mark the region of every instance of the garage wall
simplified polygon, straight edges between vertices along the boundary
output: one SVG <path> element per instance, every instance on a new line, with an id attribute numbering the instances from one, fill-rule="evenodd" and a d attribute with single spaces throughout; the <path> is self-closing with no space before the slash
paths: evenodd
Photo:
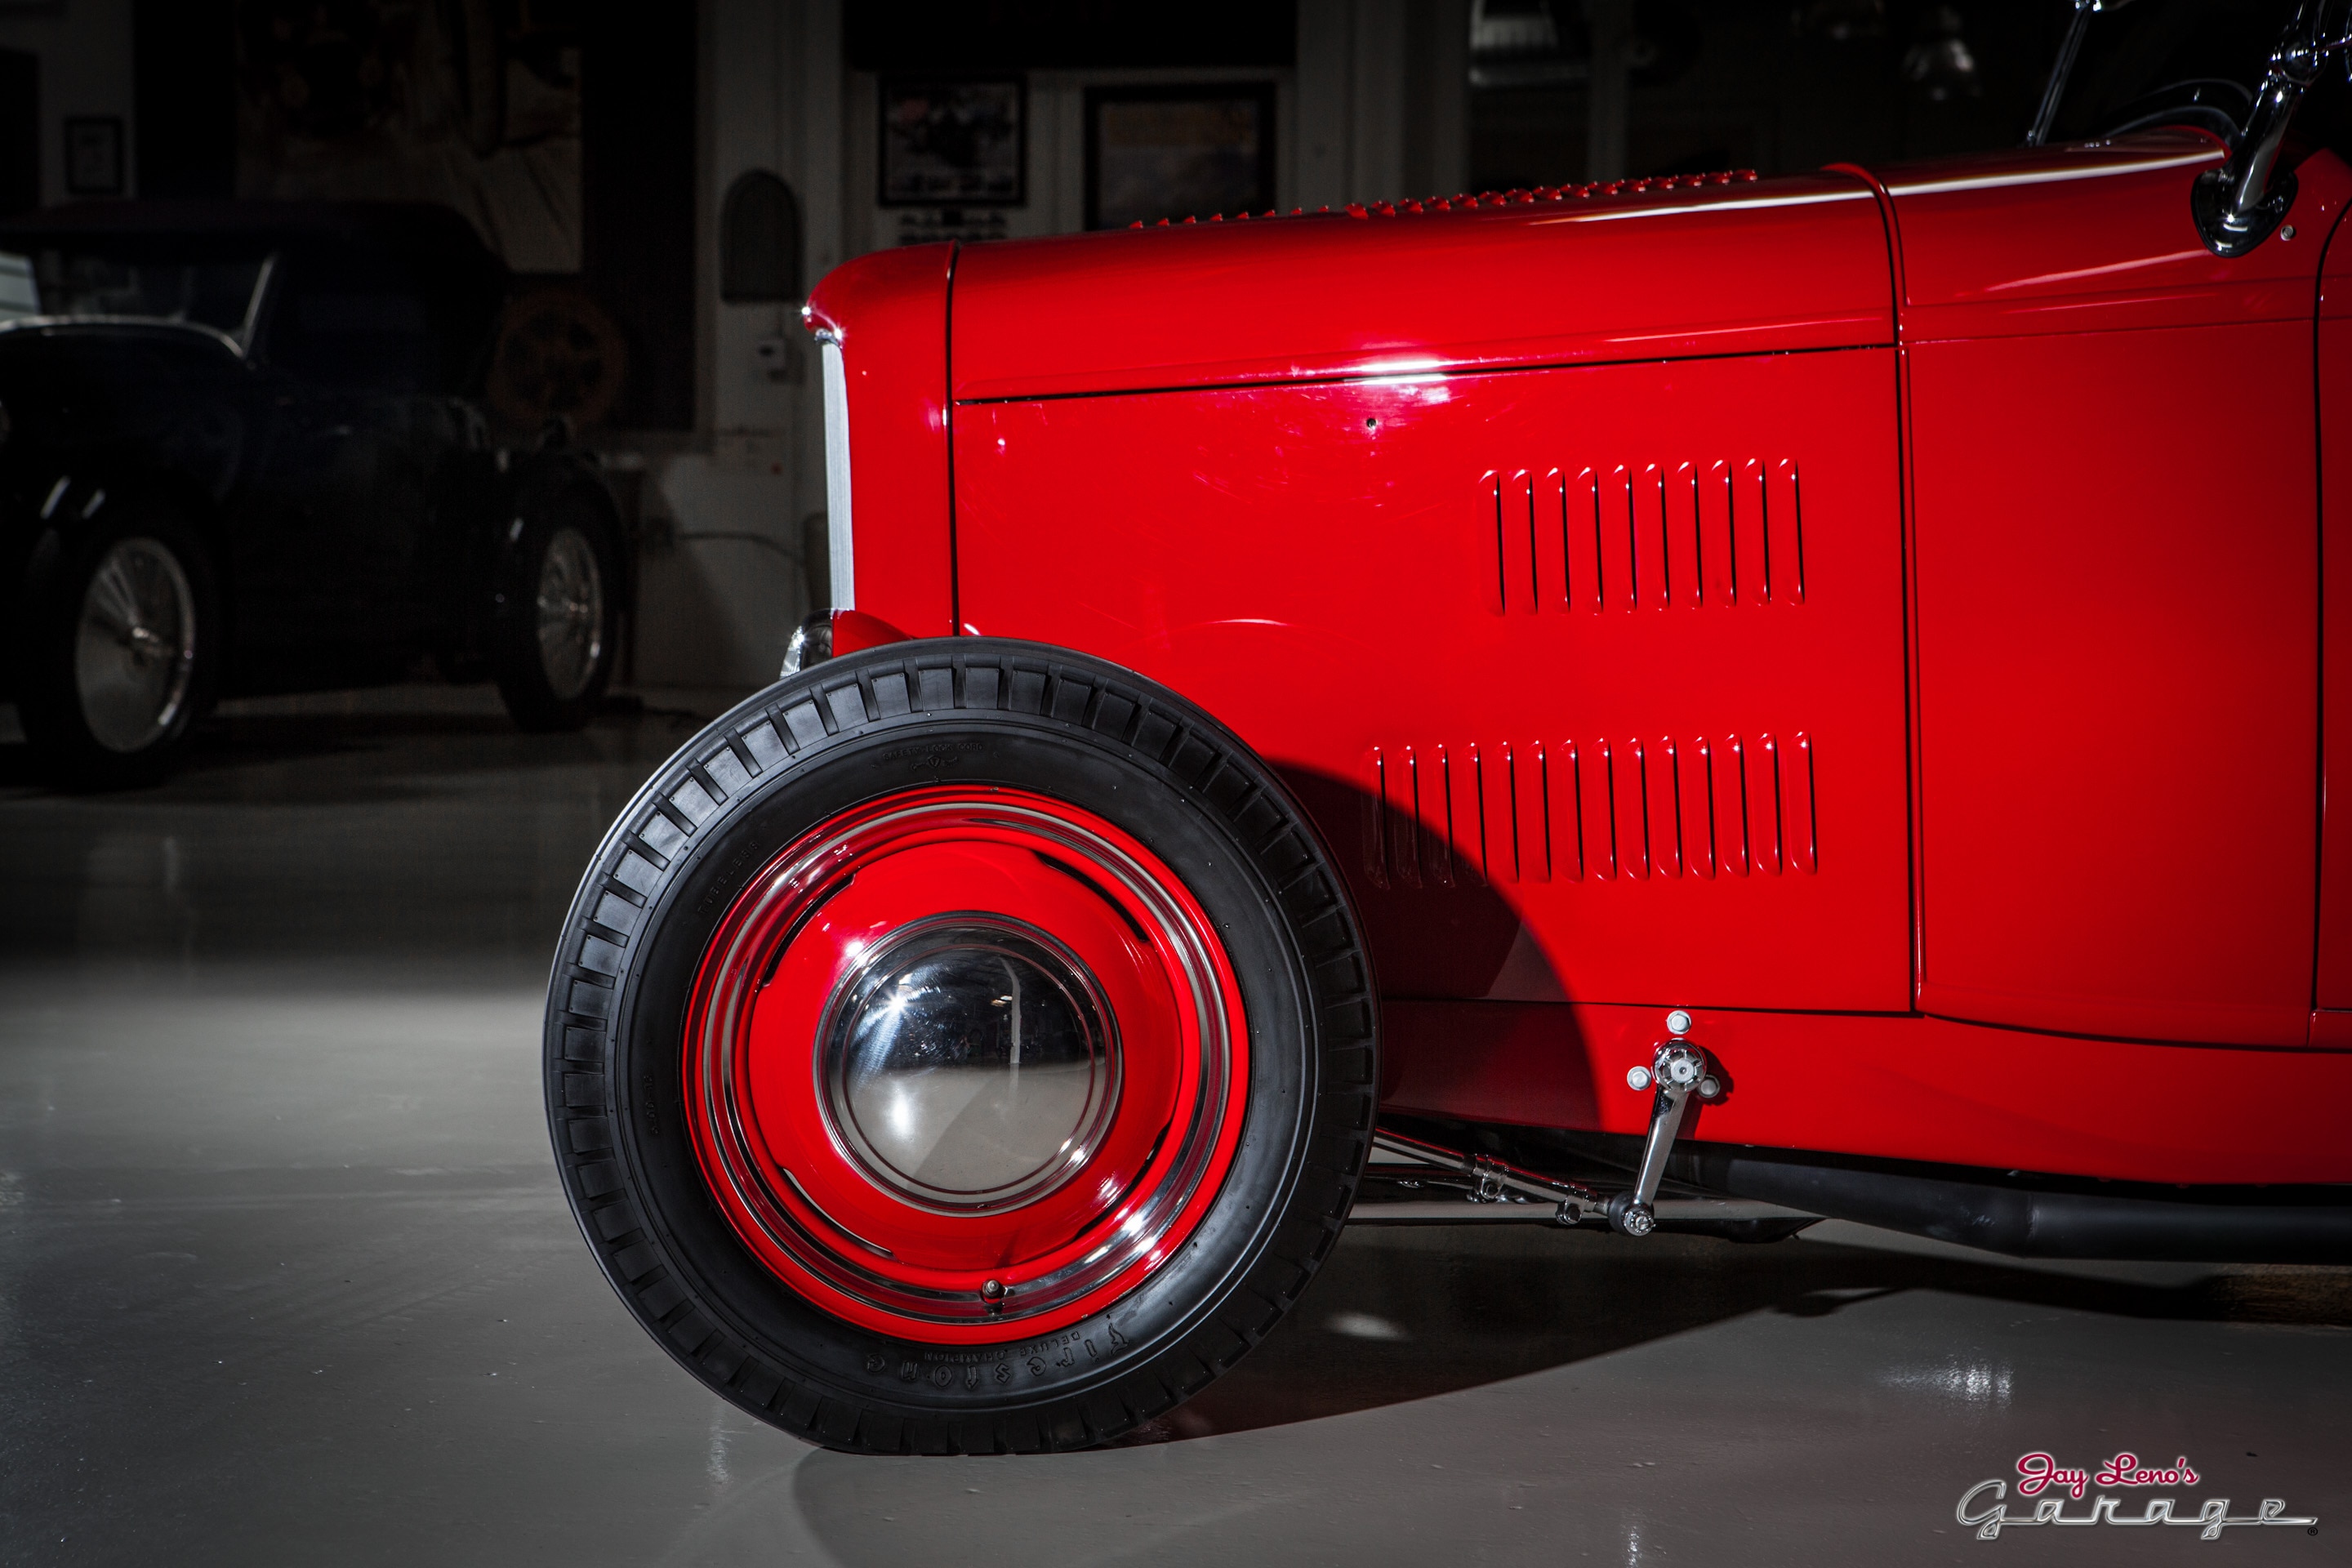
<path id="1" fill-rule="evenodd" d="M 802 198 L 809 284 L 845 258 L 898 243 L 913 226 L 876 201 L 877 76 L 845 66 L 842 0 L 701 0 L 704 45 L 703 173 L 698 183 L 703 386 L 698 440 L 670 452 L 647 451 L 646 495 L 654 527 L 644 569 L 638 674 L 643 682 L 761 682 L 772 678 L 793 626 L 824 596 L 821 408 L 814 357 L 792 307 L 720 304 L 717 273 L 718 217 L 726 191 L 748 169 L 780 174 Z M 1027 204 L 1003 211 L 1008 237 L 1068 232 L 1083 226 L 1085 90 L 1092 85 L 1196 80 L 1272 82 L 1276 93 L 1276 192 L 1281 205 L 1311 206 L 1461 189 L 1467 180 L 1466 0 L 1300 0 L 1296 68 L 1029 70 Z"/>
<path id="2" fill-rule="evenodd" d="M 0 8 L 0 47 L 34 55 L 38 63 L 38 135 L 39 199 L 44 205 L 68 200 L 66 174 L 64 122 L 68 117 L 99 116 L 120 118 L 123 124 L 123 157 L 126 195 L 137 191 L 133 98 L 131 0 L 62 0 L 47 6 Z"/>
<path id="3" fill-rule="evenodd" d="M 1299 193 L 1294 204 L 1312 206 L 1458 192 L 1469 184 L 1467 53 L 1470 0 L 1302 0 L 1299 11 L 1298 77 L 1302 112 L 1295 141 Z"/>
<path id="4" fill-rule="evenodd" d="M 758 685 L 774 678 L 793 627 L 824 594 L 822 552 L 824 490 L 820 391 L 814 356 L 793 304 L 731 304 L 719 301 L 719 220 L 726 193 L 746 172 L 765 170 L 782 178 L 799 198 L 803 217 L 803 278 L 810 284 L 853 252 L 843 246 L 843 70 L 840 0 L 701 0 L 703 50 L 697 235 L 698 361 L 701 370 L 697 440 L 646 455 L 647 547 L 642 560 L 637 677 L 644 683 Z"/>

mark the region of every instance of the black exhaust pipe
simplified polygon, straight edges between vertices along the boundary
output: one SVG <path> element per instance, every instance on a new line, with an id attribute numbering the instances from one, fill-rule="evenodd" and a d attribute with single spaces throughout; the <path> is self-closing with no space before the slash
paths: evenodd
<path id="1" fill-rule="evenodd" d="M 1668 1169 L 1676 1176 L 1722 1193 L 2013 1256 L 2043 1258 L 2352 1264 L 2352 1206 L 2337 1193 L 2325 1194 L 2336 1201 L 2277 1201 L 2275 1189 L 2190 1189 L 2194 1196 L 2167 1198 L 2030 1188 L 1892 1171 L 1811 1163 L 1761 1152 L 1699 1145 L 1677 1152 Z"/>
<path id="2" fill-rule="evenodd" d="M 2352 1185 L 2161 1185 L 1684 1141 L 1670 1154 L 1666 1173 L 1670 1188 L 1762 1202 L 2015 1257 L 2055 1259 L 2352 1264 Z M 1481 1151 L 1538 1171 L 1588 1178 L 1606 1170 L 1618 1181 L 1639 1166 L 1643 1140 L 1634 1136 L 1396 1118 L 1454 1147 Z"/>

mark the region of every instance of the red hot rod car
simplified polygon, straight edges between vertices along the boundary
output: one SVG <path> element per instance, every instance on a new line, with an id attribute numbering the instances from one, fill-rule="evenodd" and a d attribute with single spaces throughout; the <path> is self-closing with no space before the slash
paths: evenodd
<path id="1" fill-rule="evenodd" d="M 1374 1144 L 1422 1161 L 1419 1188 L 1633 1236 L 1678 1226 L 1764 1239 L 1832 1215 L 2023 1255 L 2294 1259 L 2352 1258 L 2352 835 L 2326 802 L 2352 757 L 2352 167 L 2285 137 L 2300 92 L 2338 48 L 2305 8 L 2228 133 L 2195 98 L 2110 138 L 1898 168 L 1654 179 L 866 258 L 832 274 L 807 310 L 825 362 L 835 609 L 803 629 L 789 675 L 688 743 L 627 807 L 589 868 L 558 953 L 545 1039 L 554 1146 L 584 1234 L 622 1299 L 678 1361 L 729 1400 L 818 1442 L 892 1452 L 1082 1446 L 1154 1416 L 1232 1363 L 1288 1310 L 1348 1220 Z"/>

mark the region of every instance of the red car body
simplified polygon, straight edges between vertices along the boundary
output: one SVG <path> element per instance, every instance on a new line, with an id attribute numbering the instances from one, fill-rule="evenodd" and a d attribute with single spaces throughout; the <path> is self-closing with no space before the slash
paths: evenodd
<path id="1" fill-rule="evenodd" d="M 1685 1007 L 1731 1090 L 1683 1124 L 1703 1142 L 2147 1182 L 2299 1184 L 2352 1181 L 2352 826 L 2326 817 L 2327 780 L 2352 773 L 2352 240 L 2336 240 L 2352 173 L 2328 152 L 2305 158 L 2284 224 L 2242 257 L 2215 256 L 2191 220 L 2190 184 L 2227 153 L 2201 131 L 2167 130 L 2083 145 L 1772 180 L 1717 176 L 872 256 L 830 276 L 808 317 L 838 347 L 846 448 L 835 451 L 836 603 L 911 637 L 994 635 L 1083 649 L 1166 684 L 1222 720 L 1288 780 L 1349 879 L 1383 999 L 1382 1110 L 1484 1123 L 1640 1134 L 1652 1100 L 1625 1083 Z"/>

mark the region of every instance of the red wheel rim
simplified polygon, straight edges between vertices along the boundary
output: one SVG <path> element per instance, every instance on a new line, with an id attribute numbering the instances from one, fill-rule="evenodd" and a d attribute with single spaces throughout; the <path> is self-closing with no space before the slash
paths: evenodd
<path id="1" fill-rule="evenodd" d="M 982 1343 L 1031 1336 L 1077 1321 L 1123 1295 L 1185 1242 L 1209 1209 L 1239 1143 L 1248 1041 L 1239 988 L 1211 921 L 1181 882 L 1150 849 L 1093 813 L 1033 793 L 947 787 L 900 793 L 838 815 L 791 844 L 752 879 L 709 939 L 687 1018 L 683 1078 L 688 1127 L 707 1185 L 739 1237 L 783 1282 L 835 1316 L 881 1331 L 938 1342 Z"/>

